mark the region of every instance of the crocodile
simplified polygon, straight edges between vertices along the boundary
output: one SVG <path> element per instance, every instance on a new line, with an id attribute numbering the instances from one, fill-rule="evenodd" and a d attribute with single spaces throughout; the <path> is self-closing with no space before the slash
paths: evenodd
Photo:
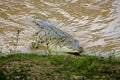
<path id="1" fill-rule="evenodd" d="M 59 29 L 53 25 L 51 24 L 47 21 L 40 19 L 35 19 L 35 21 L 34 21 L 40 28 L 40 30 L 35 34 L 37 34 L 36 43 L 34 44 L 34 48 L 38 47 L 39 45 L 44 46 L 45 49 L 51 52 L 54 51 L 59 52 L 68 53 L 76 55 L 76 54 L 78 55 L 83 52 L 83 48 L 81 46 L 80 48 L 79 41 L 75 39 L 69 34 L 65 32 L 60 29 Z"/>

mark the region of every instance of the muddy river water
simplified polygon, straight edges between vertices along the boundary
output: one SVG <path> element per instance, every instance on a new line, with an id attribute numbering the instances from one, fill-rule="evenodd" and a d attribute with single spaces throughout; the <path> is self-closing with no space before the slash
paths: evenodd
<path id="1" fill-rule="evenodd" d="M 87 54 L 94 53 L 92 54 L 99 53 L 104 54 L 109 52 L 114 49 L 116 55 L 119 56 L 120 54 L 120 0 L 0 0 L 0 47 L 2 50 L 2 52 L 8 53 L 13 50 L 14 50 L 14 44 L 16 40 L 16 33 L 18 29 L 23 29 L 21 33 L 19 35 L 19 39 L 17 47 L 17 51 L 26 52 L 27 52 L 27 49 L 26 49 L 29 45 L 34 39 L 32 35 L 37 32 L 39 28 L 36 25 L 33 21 L 34 21 L 34 17 L 39 17 L 39 18 L 48 20 L 58 28 L 62 30 L 71 35 L 80 42 L 80 46 L 84 48 L 84 53 L 89 53 Z"/>

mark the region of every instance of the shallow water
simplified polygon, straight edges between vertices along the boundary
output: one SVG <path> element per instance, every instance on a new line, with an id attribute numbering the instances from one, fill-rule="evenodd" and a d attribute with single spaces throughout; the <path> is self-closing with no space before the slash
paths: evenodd
<path id="1" fill-rule="evenodd" d="M 72 35 L 75 39 L 79 40 L 80 44 L 80 46 L 84 48 L 84 52 L 87 53 L 98 53 L 106 54 L 103 52 L 108 52 L 111 50 L 115 50 L 116 55 L 120 55 L 120 15 L 120 0 L 16 0 L 0 0 L 0 45 L 2 49 L 2 52 L 8 52 L 8 53 L 13 50 L 14 50 L 14 45 L 16 37 L 16 33 L 18 29 L 22 28 L 24 30 L 20 33 L 19 38 L 19 40 L 17 49 L 18 51 L 27 52 L 27 48 L 32 41 L 33 43 L 34 39 L 33 34 L 39 30 L 38 26 L 32 21 L 34 21 L 34 17 L 39 17 L 39 18 L 48 20 L 58 28 Z"/>

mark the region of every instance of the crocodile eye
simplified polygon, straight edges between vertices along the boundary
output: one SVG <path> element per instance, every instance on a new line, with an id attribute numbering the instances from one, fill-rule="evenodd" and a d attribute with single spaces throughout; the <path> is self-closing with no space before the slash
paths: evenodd
<path id="1" fill-rule="evenodd" d="M 40 40 L 40 43 L 43 43 L 44 41 L 45 40 Z"/>

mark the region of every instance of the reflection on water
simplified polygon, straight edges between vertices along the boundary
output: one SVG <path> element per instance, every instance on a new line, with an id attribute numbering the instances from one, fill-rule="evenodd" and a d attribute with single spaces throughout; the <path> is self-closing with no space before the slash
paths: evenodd
<path id="1" fill-rule="evenodd" d="M 34 19 L 34 16 L 40 17 L 40 18 L 49 20 L 52 23 L 58 28 L 72 35 L 76 39 L 80 41 L 80 45 L 84 48 L 85 52 L 90 52 L 88 53 L 95 52 L 104 52 L 112 50 L 116 50 L 116 54 L 120 53 L 120 26 L 120 1 L 118 0 L 18 0 L 20 1 L 12 0 L 0 0 L 0 44 L 3 48 L 3 52 L 9 52 L 9 50 L 14 48 L 13 42 L 15 41 L 16 36 L 15 36 L 17 29 L 21 28 L 25 29 L 21 32 L 20 37 L 20 39 L 18 45 L 18 50 L 25 51 L 25 48 L 34 40 L 32 36 L 36 31 L 37 33 L 38 27 L 33 23 Z"/>

